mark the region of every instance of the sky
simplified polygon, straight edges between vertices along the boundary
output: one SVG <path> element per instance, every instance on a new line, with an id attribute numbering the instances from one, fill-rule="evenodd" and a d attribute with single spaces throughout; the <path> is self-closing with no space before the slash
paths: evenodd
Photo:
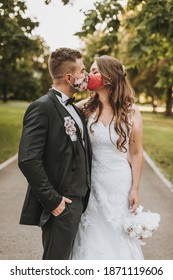
<path id="1" fill-rule="evenodd" d="M 72 5 L 68 5 L 64 6 L 61 0 L 53 0 L 49 5 L 45 5 L 44 0 L 25 0 L 26 4 L 28 8 L 27 15 L 33 19 L 35 18 L 40 24 L 38 28 L 36 28 L 33 34 L 39 35 L 44 38 L 51 50 L 52 51 L 60 47 L 80 48 L 81 44 L 80 39 L 73 33 L 80 31 L 82 27 L 84 19 L 84 14 L 81 10 L 86 11 L 93 8 L 93 4 L 96 0 L 74 0 Z M 120 0 L 121 3 L 124 4 L 128 1 L 125 0 Z"/>

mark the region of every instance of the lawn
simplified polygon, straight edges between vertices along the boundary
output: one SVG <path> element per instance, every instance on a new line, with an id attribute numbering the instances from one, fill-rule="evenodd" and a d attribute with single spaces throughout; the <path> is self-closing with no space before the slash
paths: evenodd
<path id="1" fill-rule="evenodd" d="M 166 118 L 163 113 L 159 113 L 155 114 L 148 112 L 142 112 L 143 126 L 143 132 L 144 130 L 143 139 L 143 145 L 144 149 L 153 160 L 165 176 L 173 183 L 173 118 Z"/>
<path id="2" fill-rule="evenodd" d="M 21 133 L 22 123 L 24 113 L 28 105 L 27 103 L 23 102 L 9 102 L 6 104 L 0 103 L 0 163 L 4 162 L 6 160 L 10 157 L 17 153 L 18 149 L 18 146 Z"/>
<path id="3" fill-rule="evenodd" d="M 173 122 L 173 118 L 165 118 L 164 113 L 160 113 L 154 114 L 150 112 L 142 112 L 143 126 L 144 132 L 143 141 L 143 145 L 144 149 L 153 160 L 167 178 L 173 183 Z M 23 116 L 28 104 L 24 102 L 10 102 L 6 104 L 0 103 L 0 163 L 6 160 L 10 157 L 17 153 L 21 132 Z"/>

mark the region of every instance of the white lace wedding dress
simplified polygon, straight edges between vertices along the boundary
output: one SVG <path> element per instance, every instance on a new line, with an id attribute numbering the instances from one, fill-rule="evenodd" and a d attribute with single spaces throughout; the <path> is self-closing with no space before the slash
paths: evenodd
<path id="1" fill-rule="evenodd" d="M 143 259 L 143 255 L 141 249 L 139 241 L 130 237 L 123 231 L 122 224 L 124 219 L 129 212 L 129 203 L 128 199 L 132 181 L 131 170 L 127 158 L 127 153 L 120 152 L 112 143 L 110 139 L 109 130 L 110 130 L 112 140 L 115 144 L 118 137 L 114 130 L 113 122 L 110 126 L 106 126 L 101 122 L 99 121 L 95 124 L 93 124 L 92 129 L 94 130 L 94 134 L 90 134 L 93 153 L 92 168 L 92 177 L 91 192 L 88 205 L 86 210 L 82 216 L 81 220 L 74 244 L 73 250 L 71 255 L 71 259 L 76 260 L 128 260 L 126 259 L 133 260 L 134 259 L 139 260 Z M 95 115 L 89 118 L 88 127 L 93 123 Z"/>

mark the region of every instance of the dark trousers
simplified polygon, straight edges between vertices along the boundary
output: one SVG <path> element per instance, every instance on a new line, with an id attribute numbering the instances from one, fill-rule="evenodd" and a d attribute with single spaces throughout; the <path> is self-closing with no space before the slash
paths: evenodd
<path id="1" fill-rule="evenodd" d="M 82 197 L 68 197 L 73 201 L 69 205 L 67 202 L 64 211 L 60 215 L 56 217 L 52 215 L 51 216 L 44 226 L 42 226 L 42 239 L 44 252 L 43 255 L 43 260 L 68 260 L 72 249 L 73 244 L 77 231 L 83 209 Z"/>

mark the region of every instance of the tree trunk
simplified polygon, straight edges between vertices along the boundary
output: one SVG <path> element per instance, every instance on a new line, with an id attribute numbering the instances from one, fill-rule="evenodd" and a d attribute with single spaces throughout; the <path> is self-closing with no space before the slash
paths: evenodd
<path id="1" fill-rule="evenodd" d="M 157 113 L 157 99 L 156 101 L 154 93 L 149 89 L 151 88 L 148 88 L 148 92 L 152 99 L 151 102 L 152 107 L 152 111 L 153 113 Z"/>
<path id="2" fill-rule="evenodd" d="M 173 103 L 172 92 L 172 86 L 167 89 L 166 98 L 166 110 L 165 115 L 168 116 L 172 116 L 172 107 Z"/>
<path id="3" fill-rule="evenodd" d="M 152 101 L 153 113 L 156 113 L 157 111 L 157 100 L 155 100 L 155 96 L 153 94 L 152 97 Z"/>
<path id="4" fill-rule="evenodd" d="M 8 100 L 7 95 L 8 94 L 8 90 L 7 85 L 4 85 L 3 88 L 2 96 L 2 100 L 5 104 Z"/>

